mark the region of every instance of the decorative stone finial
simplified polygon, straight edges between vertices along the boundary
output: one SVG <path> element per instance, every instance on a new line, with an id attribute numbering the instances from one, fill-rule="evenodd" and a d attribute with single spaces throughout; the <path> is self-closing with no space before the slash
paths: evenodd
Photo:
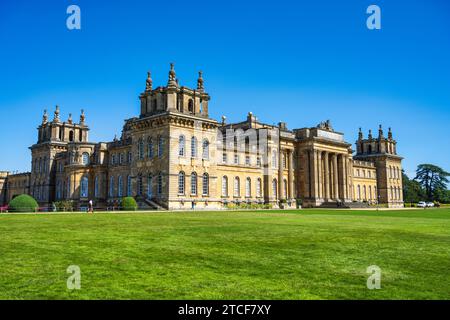
<path id="1" fill-rule="evenodd" d="M 169 76 L 168 85 L 170 87 L 176 87 L 178 86 L 177 82 L 176 75 L 174 68 L 174 63 L 171 63 L 170 66 Z"/>
<path id="2" fill-rule="evenodd" d="M 44 111 L 43 117 L 42 124 L 46 124 L 48 121 L 48 116 L 46 108 Z"/>
<path id="3" fill-rule="evenodd" d="M 223 115 L 221 118 L 222 120 L 222 125 L 225 125 L 226 121 L 226 116 Z"/>
<path id="4" fill-rule="evenodd" d="M 360 126 L 358 136 L 358 140 L 362 140 L 363 138 L 363 134 L 362 129 Z"/>
<path id="5" fill-rule="evenodd" d="M 59 122 L 60 120 L 59 118 L 60 110 L 58 105 L 56 105 L 56 108 L 54 112 L 54 120 L 52 121 L 56 122 Z"/>
<path id="6" fill-rule="evenodd" d="M 383 131 L 381 123 L 379 126 L 379 139 L 382 139 L 383 137 Z"/>
<path id="7" fill-rule="evenodd" d="M 391 139 L 393 138 L 391 127 L 389 127 L 388 134 L 388 138 Z"/>
<path id="8" fill-rule="evenodd" d="M 70 124 L 74 123 L 73 122 L 72 115 L 73 114 L 69 113 L 68 122 Z"/>
<path id="9" fill-rule="evenodd" d="M 369 130 L 368 139 L 371 140 L 373 138 L 372 134 L 372 130 L 371 129 Z"/>
<path id="10" fill-rule="evenodd" d="M 149 70 L 147 73 L 146 86 L 146 87 L 145 91 L 148 92 L 152 91 L 152 84 L 151 73 Z"/>
<path id="11" fill-rule="evenodd" d="M 204 89 L 204 81 L 202 76 L 203 72 L 201 71 L 199 71 L 199 77 L 197 81 L 197 88 L 199 91 L 203 91 Z"/>
<path id="12" fill-rule="evenodd" d="M 80 122 L 81 125 L 84 125 L 85 121 L 85 116 L 84 109 L 81 109 Z"/>

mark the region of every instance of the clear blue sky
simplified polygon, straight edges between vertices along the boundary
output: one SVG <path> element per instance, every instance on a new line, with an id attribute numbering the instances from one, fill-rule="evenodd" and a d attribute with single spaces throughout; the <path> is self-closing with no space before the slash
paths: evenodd
<path id="1" fill-rule="evenodd" d="M 91 0 L 53 1 L 0 1 L 0 170 L 30 170 L 30 153 L 27 148 L 37 140 L 36 128 L 41 121 L 43 108 L 48 108 L 51 117 L 56 104 L 60 105 L 63 119 L 71 112 L 77 120 L 81 108 L 86 109 L 91 141 L 109 141 L 120 132 L 123 120 L 139 114 L 138 95 L 145 86 L 146 71 L 150 68 L 155 85 L 165 85 L 170 62 L 174 61 L 180 85 L 195 86 L 198 69 L 204 71 L 205 85 L 212 98 L 210 105 L 210 115 L 218 120 L 224 113 L 230 121 L 241 121 L 250 110 L 266 123 L 287 122 L 289 129 L 314 125 L 329 118 L 336 130 L 344 132 L 347 141 L 354 143 L 360 125 L 366 134 L 370 127 L 376 132 L 379 123 L 392 128 L 408 174 L 412 176 L 419 163 L 434 163 L 450 171 L 450 2 L 431 0 L 284 1 L 211 1 L 95 1 Z M 366 8 L 371 4 L 380 5 L 382 12 L 382 29 L 373 31 L 366 29 Z M 81 30 L 70 31 L 66 27 L 66 9 L 72 3 L 81 7 Z"/>

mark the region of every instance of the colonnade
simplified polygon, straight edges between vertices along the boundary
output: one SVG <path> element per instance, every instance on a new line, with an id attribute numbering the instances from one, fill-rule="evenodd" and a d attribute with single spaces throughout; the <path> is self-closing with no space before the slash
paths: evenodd
<path id="1" fill-rule="evenodd" d="M 351 199 L 351 192 L 348 179 L 351 168 L 350 159 L 349 155 L 344 153 L 337 153 L 319 150 L 308 150 L 308 156 L 309 170 L 308 174 L 309 182 L 309 198 L 321 199 L 325 202 L 339 200 L 343 201 Z"/>

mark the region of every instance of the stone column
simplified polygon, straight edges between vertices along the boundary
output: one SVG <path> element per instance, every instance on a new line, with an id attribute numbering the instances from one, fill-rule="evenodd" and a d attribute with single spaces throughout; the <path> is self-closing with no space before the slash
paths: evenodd
<path id="1" fill-rule="evenodd" d="M 343 183 L 342 181 L 343 189 L 343 199 L 341 200 L 346 201 L 348 198 L 348 193 L 347 172 L 347 157 L 346 155 L 342 155 L 341 157 L 343 169 Z"/>
<path id="2" fill-rule="evenodd" d="M 328 152 L 325 152 L 324 159 L 324 164 L 325 186 L 325 201 L 329 201 L 330 197 L 330 183 L 329 164 L 329 156 Z"/>
<path id="3" fill-rule="evenodd" d="M 288 180 L 288 184 L 289 192 L 288 197 L 289 199 L 293 199 L 294 197 L 294 178 L 293 159 L 293 152 L 294 151 L 290 150 L 288 152 L 288 167 L 289 171 Z"/>
<path id="4" fill-rule="evenodd" d="M 318 185 L 318 155 L 316 150 L 314 150 L 312 151 L 313 157 L 313 162 L 312 171 L 313 179 L 312 183 L 313 197 L 315 200 L 319 197 L 318 194 L 319 190 Z"/>
<path id="5" fill-rule="evenodd" d="M 333 192 L 334 196 L 334 199 L 338 199 L 339 197 L 339 193 L 338 168 L 337 158 L 337 154 L 333 154 L 332 158 L 333 162 L 333 172 L 334 176 L 333 178 L 334 188 Z"/>
<path id="6" fill-rule="evenodd" d="M 317 197 L 319 198 L 323 198 L 323 184 L 322 165 L 322 153 L 319 149 L 317 152 L 317 169 L 318 179 L 317 183 L 318 187 L 318 192 Z"/>
<path id="7" fill-rule="evenodd" d="M 284 190 L 283 191 L 284 186 L 283 171 L 284 170 L 283 165 L 283 152 L 280 147 L 279 152 L 278 171 L 278 200 L 285 199 Z"/>

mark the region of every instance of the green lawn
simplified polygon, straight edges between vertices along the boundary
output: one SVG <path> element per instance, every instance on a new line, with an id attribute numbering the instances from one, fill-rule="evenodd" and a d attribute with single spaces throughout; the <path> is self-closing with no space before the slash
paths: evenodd
<path id="1" fill-rule="evenodd" d="M 378 211 L 313 210 L 291 211 L 144 213 L 93 214 L 0 215 L 0 299 L 429 299 L 450 299 L 450 209 L 430 209 L 426 210 Z M 366 268 L 371 265 L 377 265 L 382 269 L 381 290 L 368 290 Z M 67 275 L 66 270 L 69 265 L 78 265 L 81 269 L 81 290 L 68 290 L 66 286 Z"/>

